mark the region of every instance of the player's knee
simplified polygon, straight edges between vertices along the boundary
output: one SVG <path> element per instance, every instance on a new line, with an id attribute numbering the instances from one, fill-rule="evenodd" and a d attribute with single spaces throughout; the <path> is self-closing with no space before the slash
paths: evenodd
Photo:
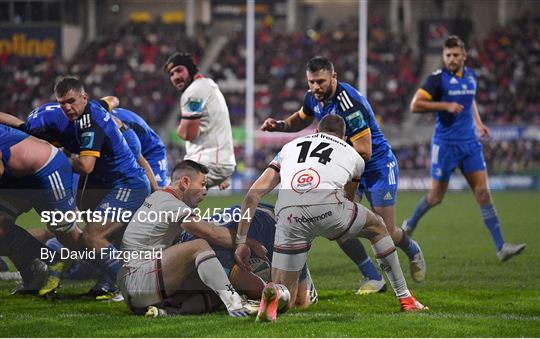
<path id="1" fill-rule="evenodd" d="M 474 189 L 474 192 L 475 198 L 479 204 L 483 205 L 488 204 L 492 201 L 491 200 L 489 189 L 486 187 L 479 187 Z"/>
<path id="2" fill-rule="evenodd" d="M 388 235 L 388 231 L 383 218 L 379 215 L 370 212 L 367 217 L 366 224 L 363 230 L 364 236 L 369 239 L 374 237 Z"/>
<path id="3" fill-rule="evenodd" d="M 203 239 L 196 239 L 189 243 L 191 243 L 195 250 L 194 251 L 194 257 L 196 257 L 201 253 L 208 251 L 213 251 L 211 247 L 207 241 Z"/>
<path id="4" fill-rule="evenodd" d="M 435 190 L 431 190 L 428 194 L 427 199 L 427 203 L 428 201 L 429 205 L 434 206 L 440 204 L 443 200 L 444 196 L 444 192 L 442 192 Z"/>

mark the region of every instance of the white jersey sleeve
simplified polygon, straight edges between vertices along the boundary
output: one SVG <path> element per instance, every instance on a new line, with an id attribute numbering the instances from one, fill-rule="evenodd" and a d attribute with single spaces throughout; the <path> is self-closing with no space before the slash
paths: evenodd
<path id="1" fill-rule="evenodd" d="M 281 151 L 271 163 L 270 166 L 280 173 L 281 184 L 276 205 L 276 212 L 288 206 L 307 206 L 325 204 L 340 203 L 346 199 L 344 188 L 347 183 L 354 180 L 359 180 L 365 165 L 364 161 L 355 149 L 339 138 L 323 133 L 319 133 L 298 138 L 285 145 Z"/>
<path id="2" fill-rule="evenodd" d="M 168 189 L 154 192 L 148 197 L 137 211 L 128 225 L 124 233 L 122 241 L 122 251 L 148 251 L 164 249 L 172 245 L 175 238 L 179 236 L 182 230 L 180 225 L 183 219 L 190 215 L 192 211 L 185 203 L 178 199 L 172 190 Z"/>
<path id="3" fill-rule="evenodd" d="M 193 160 L 208 166 L 219 165 L 236 165 L 235 160 L 231 127 L 228 108 L 224 97 L 217 84 L 211 79 L 201 77 L 195 79 L 188 87 L 181 97 L 182 119 L 200 119 L 199 134 L 193 141 L 186 141 L 186 154 L 185 159 Z"/>

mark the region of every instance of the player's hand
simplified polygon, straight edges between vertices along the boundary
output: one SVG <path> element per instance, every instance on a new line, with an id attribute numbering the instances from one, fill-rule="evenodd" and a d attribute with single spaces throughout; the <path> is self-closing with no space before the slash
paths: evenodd
<path id="1" fill-rule="evenodd" d="M 246 244 L 254 254 L 258 257 L 267 261 L 269 261 L 267 257 L 267 251 L 266 247 L 259 242 L 253 239 L 249 238 L 247 238 Z"/>
<path id="2" fill-rule="evenodd" d="M 282 131 L 282 126 L 278 122 L 278 121 L 272 118 L 267 118 L 261 126 L 260 129 L 263 131 L 267 131 L 271 132 L 278 131 Z"/>
<path id="3" fill-rule="evenodd" d="M 479 136 L 482 138 L 488 138 L 490 135 L 490 131 L 488 127 L 483 124 L 479 124 L 481 125 L 476 126 L 476 128 L 478 131 Z"/>
<path id="4" fill-rule="evenodd" d="M 227 179 L 225 179 L 222 183 L 218 185 L 219 190 L 224 190 L 230 186 L 230 182 L 228 177 Z"/>
<path id="5" fill-rule="evenodd" d="M 235 259 L 239 267 L 244 270 L 250 271 L 251 269 L 249 264 L 249 260 L 251 256 L 251 251 L 247 244 L 239 244 L 236 249 L 235 252 Z"/>
<path id="6" fill-rule="evenodd" d="M 447 104 L 447 106 L 446 111 L 450 113 L 455 115 L 459 114 L 463 110 L 464 106 L 459 104 L 455 102 L 451 102 Z"/>

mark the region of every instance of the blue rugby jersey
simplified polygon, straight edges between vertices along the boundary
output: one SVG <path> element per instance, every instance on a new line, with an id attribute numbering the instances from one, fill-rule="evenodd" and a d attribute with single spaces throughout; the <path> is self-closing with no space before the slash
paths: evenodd
<path id="1" fill-rule="evenodd" d="M 141 149 L 143 157 L 150 163 L 154 161 L 159 161 L 166 158 L 166 147 L 156 132 L 152 130 L 148 124 L 139 116 L 136 113 L 126 109 L 120 108 L 116 108 L 110 112 L 116 116 L 133 130 L 137 135 L 141 143 Z"/>
<path id="2" fill-rule="evenodd" d="M 455 115 L 445 111 L 436 112 L 436 118 L 435 131 L 433 137 L 434 142 L 441 141 L 451 143 L 460 143 L 473 141 L 477 141 L 473 116 L 473 106 L 475 98 L 477 86 L 477 78 L 476 74 L 472 69 L 465 67 L 462 75 L 453 73 L 445 69 L 439 69 L 430 75 L 420 89 L 425 94 L 433 101 L 454 102 L 461 104 L 464 108 L 459 114 Z"/>
<path id="3" fill-rule="evenodd" d="M 79 156 L 93 156 L 97 158 L 92 176 L 101 181 L 113 185 L 121 183 L 139 182 L 142 180 L 147 180 L 144 170 L 139 166 L 131 150 L 111 116 L 98 102 L 89 101 L 83 114 L 76 121 L 76 136 L 80 146 Z"/>
<path id="4" fill-rule="evenodd" d="M 58 147 L 62 146 L 72 153 L 79 153 L 79 145 L 76 138 L 76 125 L 67 118 L 58 103 L 50 102 L 36 108 L 29 114 L 24 128 L 27 133 L 34 136 L 47 141 Z"/>
<path id="5" fill-rule="evenodd" d="M 10 158 L 11 154 L 10 148 L 30 136 L 26 133 L 21 131 L 2 124 L 0 124 L 0 150 L 2 154 L 2 162 L 6 172 L 7 170 L 7 164 Z"/>
<path id="6" fill-rule="evenodd" d="M 331 99 L 326 102 L 321 102 L 315 99 L 311 91 L 307 91 L 304 97 L 304 102 L 300 114 L 302 118 L 313 117 L 320 121 L 325 116 L 329 114 L 338 114 L 345 120 L 347 140 L 350 144 L 370 132 L 372 145 L 372 156 L 370 160 L 366 162 L 365 171 L 366 172 L 386 167 L 388 162 L 387 157 L 391 149 L 389 144 L 377 123 L 375 116 L 370 105 L 365 97 L 351 85 L 343 82 L 338 82 L 335 95 Z"/>

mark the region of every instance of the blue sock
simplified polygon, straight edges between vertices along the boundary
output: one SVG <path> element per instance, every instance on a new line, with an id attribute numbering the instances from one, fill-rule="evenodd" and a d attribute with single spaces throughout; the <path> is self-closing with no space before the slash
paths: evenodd
<path id="1" fill-rule="evenodd" d="M 367 254 L 361 242 L 357 239 L 349 239 L 343 243 L 339 244 L 341 248 L 348 257 L 355 263 L 363 275 L 367 278 L 373 280 L 381 280 L 383 279 L 375 267 L 370 258 Z"/>
<path id="2" fill-rule="evenodd" d="M 417 243 L 409 237 L 409 235 L 405 232 L 403 232 L 403 236 L 401 241 L 400 242 L 397 246 L 402 249 L 411 260 L 413 259 L 415 254 L 416 255 L 419 251 L 419 247 Z"/>
<path id="3" fill-rule="evenodd" d="M 501 249 L 504 243 L 503 236 L 500 227 L 499 221 L 496 210 L 494 206 L 490 204 L 486 206 L 481 207 L 481 212 L 484 223 L 490 232 L 498 252 Z"/>
<path id="4" fill-rule="evenodd" d="M 116 276 L 121 267 L 119 260 L 114 258 L 113 253 L 117 251 L 114 245 L 110 244 L 105 248 L 100 249 L 96 256 L 100 256 L 101 260 L 97 260 L 98 264 L 102 269 L 112 280 L 112 281 L 116 281 Z"/>
<path id="5" fill-rule="evenodd" d="M 419 220 L 429 209 L 433 207 L 433 206 L 428 203 L 427 200 L 427 196 L 424 196 L 419 202 L 416 207 L 412 215 L 407 221 L 407 225 L 412 228 L 414 229 L 416 227 Z"/>

